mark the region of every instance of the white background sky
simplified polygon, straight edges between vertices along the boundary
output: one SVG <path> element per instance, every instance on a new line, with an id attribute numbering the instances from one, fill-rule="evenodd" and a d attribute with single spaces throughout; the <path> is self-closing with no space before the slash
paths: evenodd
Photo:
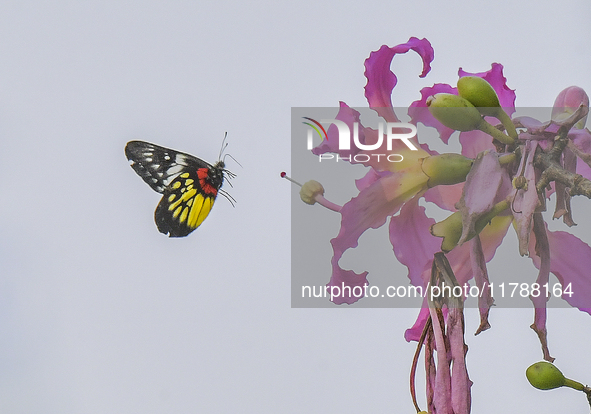
<path id="1" fill-rule="evenodd" d="M 419 80 L 420 58 L 409 55 L 393 62 L 400 79 L 392 103 L 403 107 L 419 97 L 418 88 L 438 82 L 455 83 L 459 67 L 476 72 L 488 70 L 492 62 L 504 63 L 509 86 L 517 91 L 519 106 L 551 106 L 558 92 L 573 83 L 591 91 L 590 10 L 587 0 L 500 2 L 452 1 L 274 2 L 176 1 L 3 1 L 0 7 L 0 232 L 0 413 L 413 413 L 406 379 L 415 345 L 405 343 L 402 332 L 414 322 L 416 309 L 290 309 L 290 198 L 295 191 L 278 173 L 290 169 L 290 107 L 295 106 L 336 106 L 341 99 L 352 106 L 365 106 L 363 62 L 372 50 L 405 42 L 412 36 L 429 38 L 435 50 L 433 72 Z M 536 391 L 525 381 L 524 368 L 541 358 L 539 343 L 530 327 L 534 310 L 493 310 L 491 331 L 473 338 L 478 322 L 477 310 L 466 310 L 469 373 L 473 381 L 473 413 L 524 412 L 589 412 L 585 398 L 572 390 Z M 244 167 L 227 162 L 238 175 L 230 192 L 238 202 L 235 208 L 221 198 L 204 224 L 186 239 L 169 239 L 157 232 L 152 214 L 160 198 L 129 167 L 122 150 L 128 140 L 143 139 L 215 161 L 226 130 L 230 152 Z M 567 377 L 591 383 L 590 317 L 573 310 L 550 310 L 548 323 L 550 350 Z M 579 199 L 574 208 L 578 234 L 590 234 L 589 203 Z M 507 269 L 517 265 L 518 254 L 506 252 L 499 259 Z"/>

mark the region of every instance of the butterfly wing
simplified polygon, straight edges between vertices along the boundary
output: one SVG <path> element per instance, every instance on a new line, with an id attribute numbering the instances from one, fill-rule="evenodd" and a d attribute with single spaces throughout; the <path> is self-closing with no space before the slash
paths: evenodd
<path id="1" fill-rule="evenodd" d="M 136 172 L 151 188 L 160 193 L 164 193 L 165 189 L 169 186 L 171 182 L 183 172 L 200 168 L 211 168 L 210 164 L 191 155 L 180 152 L 143 141 L 129 141 L 125 148 L 125 153 L 129 161 L 131 161 L 131 166 Z"/>
<path id="2" fill-rule="evenodd" d="M 162 198 L 155 211 L 155 220 L 159 231 L 172 237 L 183 237 L 188 235 L 200 225 L 205 220 L 212 208 L 224 178 L 224 163 L 220 161 L 216 164 L 212 165 L 196 157 L 156 145 L 141 141 L 132 141 L 127 144 L 125 151 L 128 158 L 132 162 L 131 166 L 142 179 L 156 191 L 163 194 Z"/>
<path id="3" fill-rule="evenodd" d="M 210 212 L 214 204 L 218 188 L 209 188 L 204 179 L 199 179 L 199 171 L 203 171 L 202 175 L 206 174 L 204 169 L 197 170 L 194 174 L 190 172 L 184 172 L 174 179 L 164 193 L 162 198 L 155 211 L 155 220 L 158 228 L 161 233 L 167 234 L 171 237 L 182 237 L 186 236 L 198 227 L 203 222 Z M 203 188 L 212 189 L 216 191 L 207 191 Z"/>

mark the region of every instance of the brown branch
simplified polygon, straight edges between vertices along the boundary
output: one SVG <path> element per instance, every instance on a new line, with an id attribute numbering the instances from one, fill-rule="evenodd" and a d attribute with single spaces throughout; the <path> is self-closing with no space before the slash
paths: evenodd
<path id="1" fill-rule="evenodd" d="M 568 133 L 573 126 L 581 119 L 588 114 L 589 108 L 585 106 L 581 105 L 570 117 L 563 121 L 554 123 L 560 126 L 553 147 L 546 152 L 539 150 L 534 159 L 534 166 L 541 169 L 543 171 L 536 186 L 537 191 L 540 193 L 553 181 L 558 182 L 569 188 L 571 196 L 578 195 L 583 195 L 591 199 L 591 181 L 578 174 L 565 170 L 560 164 L 560 159 L 564 150 L 569 144 Z"/>
<path id="2" fill-rule="evenodd" d="M 591 199 L 591 181 L 587 179 L 579 174 L 573 173 L 566 170 L 556 161 L 553 158 L 552 153 L 538 153 L 534 159 L 534 166 L 535 166 L 543 170 L 539 180 L 535 187 L 540 194 L 552 181 L 560 182 L 566 187 L 570 188 L 570 196 L 583 195 Z"/>

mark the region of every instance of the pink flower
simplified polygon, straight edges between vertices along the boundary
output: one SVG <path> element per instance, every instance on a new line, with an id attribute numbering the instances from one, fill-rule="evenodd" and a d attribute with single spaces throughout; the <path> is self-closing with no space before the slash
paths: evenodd
<path id="1" fill-rule="evenodd" d="M 367 272 L 359 273 L 341 268 L 339 262 L 345 251 L 358 245 L 359 238 L 367 229 L 381 227 L 389 220 L 390 241 L 397 259 L 408 268 L 408 277 L 413 285 L 427 288 L 437 267 L 434 258 L 445 257 L 452 282 L 464 287 L 472 278 L 483 293 L 478 299 L 481 321 L 477 334 L 489 328 L 488 313 L 494 301 L 488 289 L 489 281 L 486 263 L 491 260 L 512 223 L 517 233 L 521 255 L 528 255 L 539 270 L 537 282 L 540 287 L 548 282 L 550 272 L 556 275 L 561 285 L 560 294 L 571 305 L 591 314 L 591 247 L 570 233 L 549 231 L 541 213 L 549 196 L 555 191 L 557 200 L 554 218 L 562 217 L 567 226 L 574 225 L 570 203 L 572 195 L 591 195 L 591 132 L 583 128 L 589 105 L 588 95 L 581 88 L 569 87 L 557 97 L 550 121 L 544 123 L 529 117 L 510 119 L 515 110 L 515 92 L 507 87 L 502 65 L 494 63 L 488 72 L 470 74 L 460 69 L 459 78 L 468 76 L 485 79 L 495 92 L 499 112 L 482 109 L 468 101 L 467 105 L 480 111 L 476 121 L 490 123 L 498 129 L 489 133 L 456 126 L 427 109 L 436 94 L 461 95 L 455 87 L 445 84 L 437 84 L 421 90 L 421 99 L 411 104 L 408 111 L 412 124 L 422 123 L 437 130 L 443 142 L 447 143 L 454 130 L 439 120 L 460 130 L 461 154 L 439 154 L 413 139 L 418 151 L 412 151 L 400 141 L 389 151 L 385 145 L 374 151 L 362 151 L 352 144 L 346 152 L 337 148 L 337 128 L 333 125 L 328 131 L 328 138 L 313 150 L 313 154 L 336 153 L 343 157 L 364 153 L 396 153 L 404 156 L 403 162 L 392 163 L 378 157 L 362 157 L 364 166 L 370 167 L 365 177 L 357 181 L 358 195 L 341 207 L 332 205 L 342 216 L 341 229 L 333 241 L 332 275 L 328 286 L 363 286 L 367 284 Z M 445 304 L 450 310 L 443 313 L 448 328 L 434 322 L 429 329 L 433 336 L 429 350 L 438 350 L 437 374 L 428 380 L 431 412 L 436 407 L 442 412 L 469 413 L 470 382 L 463 364 L 463 313 Z M 367 84 L 364 91 L 369 104 L 386 122 L 399 122 L 391 102 L 391 94 L 398 81 L 390 66 L 394 56 L 413 50 L 423 59 L 422 78 L 428 74 L 434 56 L 432 47 L 426 39 L 411 38 L 407 43 L 393 47 L 383 46 L 365 61 Z M 547 347 L 546 318 L 546 296 L 531 294 L 535 310 L 533 327 L 540 339 L 545 359 L 552 360 Z M 337 119 L 346 123 L 351 129 L 356 122 L 360 127 L 359 139 L 363 144 L 376 142 L 377 131 L 361 125 L 359 113 L 341 102 Z M 433 307 L 424 305 L 414 326 L 405 332 L 407 341 L 424 338 L 427 320 L 434 321 Z M 421 197 L 452 213 L 446 220 L 436 223 L 418 203 Z M 356 302 L 360 297 L 346 295 L 332 299 L 337 304 Z M 452 384 L 462 391 L 448 399 Z M 452 357 L 455 372 L 448 372 Z M 441 350 L 451 343 L 447 353 Z"/>

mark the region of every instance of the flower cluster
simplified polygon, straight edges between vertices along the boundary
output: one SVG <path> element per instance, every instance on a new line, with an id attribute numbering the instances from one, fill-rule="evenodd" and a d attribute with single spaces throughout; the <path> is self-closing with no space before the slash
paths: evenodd
<path id="1" fill-rule="evenodd" d="M 502 65 L 494 63 L 488 72 L 468 73 L 459 69 L 457 86 L 438 84 L 421 89 L 421 99 L 410 104 L 408 111 L 412 125 L 420 123 L 436 129 L 446 145 L 452 133 L 460 131 L 461 154 L 439 154 L 414 138 L 416 152 L 399 142 L 389 149 L 384 145 L 374 152 L 403 154 L 403 162 L 389 163 L 378 157 L 366 157 L 367 175 L 356 183 L 360 193 L 341 207 L 327 201 L 320 183 L 304 184 L 302 191 L 311 205 L 316 201 L 341 214 L 341 230 L 333 240 L 332 274 L 327 286 L 362 286 L 367 284 L 367 272 L 357 273 L 340 267 L 339 261 L 346 250 L 357 246 L 359 237 L 370 228 L 378 228 L 388 221 L 391 244 L 397 259 L 407 267 L 410 284 L 423 287 L 441 283 L 464 285 L 472 279 L 482 289 L 489 281 L 486 263 L 491 260 L 512 223 L 518 237 L 520 255 L 529 257 L 539 271 L 536 283 L 544 285 L 552 272 L 563 286 L 570 284 L 575 294 L 562 296 L 570 305 L 591 314 L 591 247 L 567 231 L 549 231 L 542 215 L 549 197 L 556 196 L 555 218 L 562 217 L 566 226 L 574 225 L 570 199 L 575 195 L 591 196 L 591 133 L 584 127 L 590 100 L 581 87 L 568 87 L 557 97 L 549 121 L 542 121 L 527 117 L 515 117 L 515 93 L 507 86 Z M 427 386 L 429 411 L 467 413 L 470 405 L 470 382 L 464 365 L 463 310 L 458 303 L 426 303 L 413 327 L 407 330 L 404 338 L 425 344 L 429 368 Z M 365 64 L 367 82 L 365 94 L 370 107 L 387 122 L 400 122 L 390 100 L 398 79 L 390 68 L 393 57 L 414 50 L 423 60 L 422 78 L 427 75 L 434 57 L 433 47 L 426 39 L 411 38 L 407 43 L 392 47 L 384 46 L 371 53 Z M 541 341 L 544 359 L 552 361 L 547 345 L 546 320 L 546 296 L 531 297 L 535 310 L 533 328 Z M 363 126 L 358 112 L 341 102 L 337 119 L 351 127 L 359 122 L 359 140 L 364 143 L 376 142 L 378 131 Z M 353 148 L 342 152 L 337 145 L 336 128 L 330 127 L 327 139 L 313 150 L 313 154 L 336 153 L 344 157 L 370 151 Z M 488 315 L 494 300 L 488 293 L 479 297 L 480 323 L 477 334 L 489 328 Z M 419 204 L 421 197 L 452 213 L 437 224 Z M 337 304 L 356 302 L 358 297 L 348 296 L 334 299 Z M 436 365 L 433 357 L 434 350 L 439 350 Z"/>

